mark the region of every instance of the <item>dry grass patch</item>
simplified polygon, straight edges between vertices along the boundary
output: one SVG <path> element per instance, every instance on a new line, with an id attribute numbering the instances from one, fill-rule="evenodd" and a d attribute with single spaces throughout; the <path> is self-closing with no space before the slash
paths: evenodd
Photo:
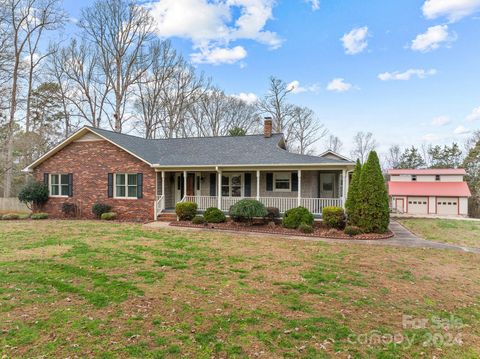
<path id="1" fill-rule="evenodd" d="M 39 223 L 0 223 L 0 353 L 9 357 L 49 356 L 166 358 L 173 357 L 217 358 L 230 357 L 303 357 L 307 358 L 336 357 L 449 357 L 478 356 L 480 269 L 474 265 L 479 260 L 477 255 L 456 252 L 372 246 L 344 243 L 329 244 L 310 241 L 206 232 L 190 232 L 171 229 L 152 231 L 132 224 L 72 221 L 47 221 Z M 461 331 L 464 345 L 423 347 L 423 340 L 433 329 L 413 331 L 402 327 L 402 315 L 425 318 L 454 316 L 467 325 Z M 354 341 L 357 335 L 373 332 L 399 334 L 413 336 L 413 345 L 378 343 L 362 345 Z M 41 247 L 49 254 L 45 257 L 9 259 L 20 251 L 37 251 Z M 13 234 L 16 238 L 13 244 L 7 238 Z"/>

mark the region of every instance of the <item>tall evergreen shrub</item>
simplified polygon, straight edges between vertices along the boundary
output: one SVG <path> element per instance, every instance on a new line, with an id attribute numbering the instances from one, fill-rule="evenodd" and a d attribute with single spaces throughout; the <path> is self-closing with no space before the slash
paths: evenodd
<path id="1" fill-rule="evenodd" d="M 377 152 L 371 151 L 367 161 L 363 166 L 360 177 L 358 211 L 359 216 L 358 221 L 358 225 L 365 233 L 383 233 L 388 230 L 389 220 L 389 205 L 388 194 L 384 178 L 381 169 Z"/>
<path id="2" fill-rule="evenodd" d="M 345 204 L 347 216 L 349 225 L 356 226 L 358 225 L 359 217 L 358 209 L 359 201 L 359 193 L 360 179 L 362 167 L 360 160 L 357 160 L 356 166 L 352 175 L 352 181 L 348 190 L 347 200 Z"/>

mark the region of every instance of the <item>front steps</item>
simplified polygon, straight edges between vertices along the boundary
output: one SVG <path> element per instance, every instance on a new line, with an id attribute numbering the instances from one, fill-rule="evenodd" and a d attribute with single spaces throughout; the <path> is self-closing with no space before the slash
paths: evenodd
<path id="1" fill-rule="evenodd" d="M 175 212 L 163 212 L 157 216 L 157 219 L 158 221 L 169 222 L 177 221 L 177 216 Z"/>

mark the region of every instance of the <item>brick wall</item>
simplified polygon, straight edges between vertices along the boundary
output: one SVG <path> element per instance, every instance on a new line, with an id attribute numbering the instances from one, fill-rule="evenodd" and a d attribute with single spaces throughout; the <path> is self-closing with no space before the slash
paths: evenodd
<path id="1" fill-rule="evenodd" d="M 67 202 L 76 204 L 79 210 L 79 217 L 90 219 L 94 217 L 91 211 L 92 206 L 96 201 L 112 205 L 112 210 L 118 213 L 120 220 L 143 221 L 152 221 L 154 217 L 155 185 L 155 172 L 150 166 L 110 143 L 103 141 L 73 142 L 34 169 L 34 175 L 37 180 L 43 181 L 43 173 L 73 173 L 73 197 L 61 198 L 50 198 L 42 210 L 48 213 L 54 218 L 59 218 L 63 216 L 61 209 L 63 203 Z M 143 173 L 143 199 L 120 199 L 108 198 L 108 173 Z"/>

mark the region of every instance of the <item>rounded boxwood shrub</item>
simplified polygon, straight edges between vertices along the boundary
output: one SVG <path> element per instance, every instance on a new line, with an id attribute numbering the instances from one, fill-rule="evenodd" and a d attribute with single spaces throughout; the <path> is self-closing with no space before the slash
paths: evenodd
<path id="1" fill-rule="evenodd" d="M 192 224 L 198 225 L 205 224 L 206 222 L 205 218 L 202 216 L 195 216 L 192 220 Z"/>
<path id="2" fill-rule="evenodd" d="M 6 214 L 1 217 L 3 221 L 4 220 L 18 220 L 20 218 L 19 214 L 9 213 L 11 214 Z"/>
<path id="3" fill-rule="evenodd" d="M 297 229 L 300 225 L 300 224 L 304 223 L 308 225 L 313 226 L 314 220 L 314 216 L 309 210 L 304 207 L 296 207 L 285 212 L 283 217 L 282 224 L 285 227 L 291 229 Z"/>
<path id="4" fill-rule="evenodd" d="M 267 211 L 263 203 L 253 199 L 243 199 L 231 206 L 230 209 L 229 214 L 232 219 L 236 221 L 242 221 L 251 222 L 252 219 L 258 217 L 262 218 L 267 216 Z"/>
<path id="5" fill-rule="evenodd" d="M 210 207 L 205 211 L 204 216 L 205 221 L 209 223 L 222 223 L 226 221 L 226 217 L 224 213 L 222 211 L 215 207 Z"/>
<path id="6" fill-rule="evenodd" d="M 193 219 L 196 216 L 197 212 L 198 205 L 196 203 L 192 202 L 180 202 L 176 204 L 176 213 L 179 219 L 180 220 L 185 221 L 189 221 Z"/>
<path id="7" fill-rule="evenodd" d="M 49 215 L 46 213 L 36 213 L 32 214 L 30 218 L 33 220 L 41 220 L 48 219 Z"/>
<path id="8" fill-rule="evenodd" d="M 117 213 L 113 212 L 106 212 L 101 214 L 101 218 L 102 220 L 106 220 L 108 221 L 117 219 Z"/>
<path id="9" fill-rule="evenodd" d="M 314 227 L 311 225 L 305 223 L 301 223 L 298 227 L 298 230 L 303 233 L 308 234 L 313 233 L 314 231 Z"/>
<path id="10" fill-rule="evenodd" d="M 344 229 L 344 233 L 347 235 L 352 237 L 358 235 L 362 234 L 363 232 L 360 227 L 354 226 L 348 226 Z"/>
<path id="11" fill-rule="evenodd" d="M 48 200 L 49 194 L 49 190 L 47 185 L 42 182 L 34 181 L 30 181 L 22 188 L 18 196 L 19 202 L 25 203 L 32 211 L 33 207 L 38 208 L 42 206 Z"/>
<path id="12" fill-rule="evenodd" d="M 103 203 L 94 203 L 92 207 L 92 212 L 97 218 L 101 218 L 101 215 L 104 213 L 110 212 L 112 208 L 110 205 Z"/>
<path id="13" fill-rule="evenodd" d="M 330 206 L 331 207 L 324 207 L 322 211 L 322 219 L 324 224 L 329 228 L 341 229 L 345 228 L 345 223 L 346 217 L 343 208 Z"/>

